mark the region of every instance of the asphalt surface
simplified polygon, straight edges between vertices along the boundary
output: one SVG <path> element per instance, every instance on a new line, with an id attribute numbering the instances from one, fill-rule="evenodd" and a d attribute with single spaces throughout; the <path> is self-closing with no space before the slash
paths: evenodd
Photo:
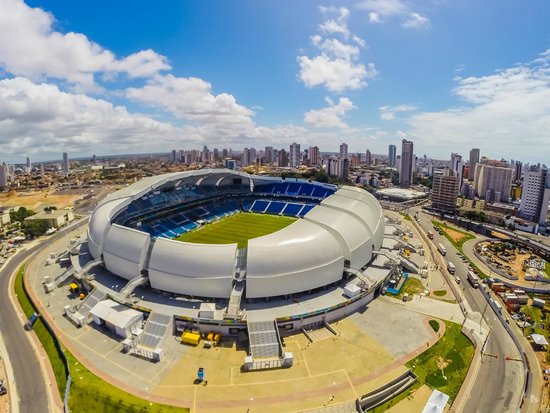
<path id="1" fill-rule="evenodd" d="M 19 251 L 0 271 L 0 331 L 3 337 L 10 362 L 12 367 L 16 386 L 20 413 L 49 413 L 49 404 L 46 386 L 37 356 L 27 336 L 30 332 L 26 332 L 9 297 L 9 280 L 12 273 L 16 271 L 25 260 L 34 253 L 50 244 L 78 226 L 85 223 L 85 221 L 71 226 L 50 237 L 43 242 L 27 250 Z M 9 387 L 14 383 L 8 383 Z"/>
<path id="2" fill-rule="evenodd" d="M 514 412 L 519 409 L 523 387 L 523 369 L 519 354 L 514 343 L 508 334 L 479 290 L 472 287 L 467 280 L 467 271 L 468 265 L 462 261 L 453 245 L 443 236 L 434 231 L 430 216 L 419 212 L 419 223 L 425 231 L 432 230 L 436 249 L 438 243 L 442 243 L 447 249 L 447 254 L 443 258 L 445 262 L 452 262 L 456 268 L 456 275 L 461 279 L 460 283 L 465 297 L 473 311 L 483 314 L 490 331 L 483 353 L 480 368 L 474 385 L 463 410 L 465 412 L 479 413 L 494 412 Z"/>

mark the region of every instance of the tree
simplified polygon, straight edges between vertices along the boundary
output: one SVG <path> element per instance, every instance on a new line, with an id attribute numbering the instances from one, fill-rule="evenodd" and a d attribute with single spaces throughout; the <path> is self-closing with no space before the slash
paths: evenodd
<path id="1" fill-rule="evenodd" d="M 42 235 L 47 231 L 49 227 L 47 222 L 42 220 L 28 220 L 25 221 L 22 229 L 25 234 L 28 238 L 33 238 L 37 236 Z"/>
<path id="2" fill-rule="evenodd" d="M 20 207 L 17 211 L 10 211 L 10 218 L 12 222 L 23 222 L 25 218 L 34 215 L 34 211 L 30 210 L 28 210 L 24 207 Z"/>

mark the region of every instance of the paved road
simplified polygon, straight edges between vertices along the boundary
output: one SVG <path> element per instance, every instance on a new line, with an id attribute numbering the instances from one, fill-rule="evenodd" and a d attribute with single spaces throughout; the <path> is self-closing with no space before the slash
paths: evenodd
<path id="1" fill-rule="evenodd" d="M 8 296 L 10 275 L 17 269 L 27 257 L 40 247 L 37 246 L 28 251 L 20 252 L 7 263 L 0 272 L 0 327 L 13 371 L 17 387 L 17 392 L 19 399 L 19 409 L 21 413 L 48 412 L 48 399 L 47 392 L 38 360 L 28 339 L 27 334 Z"/>
<path id="2" fill-rule="evenodd" d="M 434 244 L 441 243 L 447 248 L 447 254 L 444 258 L 446 262 L 451 261 L 456 267 L 456 274 L 461 280 L 461 285 L 465 297 L 473 311 L 481 313 L 485 312 L 484 317 L 490 329 L 490 333 L 485 347 L 476 381 L 463 410 L 467 412 L 478 413 L 493 412 L 513 412 L 518 409 L 523 387 L 523 370 L 521 362 L 513 360 L 506 360 L 506 356 L 518 360 L 520 356 L 512 340 L 500 322 L 496 317 L 491 307 L 487 307 L 487 302 L 480 291 L 471 287 L 466 278 L 467 266 L 458 256 L 456 250 L 448 240 L 434 231 L 430 221 L 431 217 L 419 212 L 419 222 L 422 228 L 426 231 L 431 229 L 434 233 Z"/>
<path id="3" fill-rule="evenodd" d="M 3 337 L 13 371 L 19 399 L 19 413 L 49 413 L 47 392 L 39 362 L 27 336 L 28 332 L 26 332 L 9 298 L 9 277 L 30 255 L 54 241 L 65 235 L 66 232 L 72 230 L 76 227 L 85 223 L 85 221 L 67 228 L 28 250 L 18 252 L 0 271 L 0 331 Z"/>

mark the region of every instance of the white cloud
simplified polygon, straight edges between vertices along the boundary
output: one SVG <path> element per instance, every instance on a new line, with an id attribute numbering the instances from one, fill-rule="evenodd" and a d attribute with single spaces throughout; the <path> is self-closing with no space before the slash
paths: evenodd
<path id="1" fill-rule="evenodd" d="M 438 112 L 428 112 L 412 116 L 408 121 L 411 127 L 410 131 L 422 145 L 441 153 L 456 150 L 457 143 L 466 148 L 478 147 L 494 156 L 517 157 L 518 153 L 541 160 L 541 151 L 548 149 L 548 132 L 550 128 L 550 69 L 543 65 L 526 65 L 502 70 L 493 75 L 460 79 L 454 93 L 463 99 L 467 105 Z"/>
<path id="2" fill-rule="evenodd" d="M 382 23 L 379 13 L 373 12 L 371 12 L 368 14 L 369 22 L 374 23 Z"/>
<path id="3" fill-rule="evenodd" d="M 402 24 L 403 27 L 411 29 L 425 29 L 429 27 L 430 25 L 430 21 L 427 17 L 423 16 L 418 13 L 414 12 L 410 13 L 408 18 Z"/>
<path id="4" fill-rule="evenodd" d="M 0 145 L 4 154 L 38 153 L 42 156 L 48 153 L 59 153 L 62 149 L 80 153 L 93 153 L 99 146 L 114 152 L 120 150 L 141 152 L 155 149 L 164 142 L 176 140 L 181 134 L 180 130 L 169 124 L 156 121 L 142 115 L 129 113 L 124 107 L 116 106 L 104 100 L 92 98 L 81 94 L 72 94 L 61 91 L 57 86 L 49 84 L 36 84 L 25 78 L 0 79 Z"/>
<path id="5" fill-rule="evenodd" d="M 338 93 L 347 90 L 358 90 L 367 86 L 366 79 L 374 77 L 378 74 L 372 62 L 366 66 L 359 62 L 360 54 L 360 47 L 366 47 L 365 41 L 356 35 L 350 33 L 347 27 L 347 20 L 349 13 L 347 8 L 319 7 L 324 17 L 336 13 L 336 17 L 325 21 L 319 27 L 322 34 L 331 37 L 324 37 L 318 34 L 311 36 L 311 41 L 314 47 L 318 50 L 319 54 L 313 57 L 302 55 L 297 58 L 300 68 L 299 76 L 306 87 L 324 86 L 327 90 Z M 333 37 L 336 35 L 341 36 L 343 40 Z M 349 36 L 354 44 L 348 42 Z"/>
<path id="6" fill-rule="evenodd" d="M 251 110 L 238 104 L 232 95 L 225 93 L 215 95 L 211 93 L 211 84 L 199 78 L 179 78 L 172 75 L 158 76 L 148 81 L 146 85 L 140 88 L 129 88 L 126 92 L 126 97 L 131 100 L 164 109 L 179 118 L 206 123 L 220 124 L 225 127 L 248 127 L 252 125 L 251 117 L 255 113 Z"/>
<path id="7" fill-rule="evenodd" d="M 107 74 L 107 78 L 118 73 L 123 73 L 131 77 L 147 77 L 169 68 L 166 58 L 151 50 L 144 50 L 118 60 L 112 52 L 103 48 L 80 33 L 62 33 L 54 30 L 53 25 L 55 21 L 52 15 L 39 8 L 31 8 L 20 0 L 0 0 L 0 66 L 5 71 L 17 76 L 25 76 L 35 80 L 50 78 L 65 80 L 84 89 L 97 89 L 94 76 L 99 73 Z"/>
<path id="8" fill-rule="evenodd" d="M 338 9 L 334 7 L 330 7 L 320 6 L 320 10 L 322 14 L 329 17 L 329 19 L 323 22 L 319 27 L 321 31 L 325 34 L 342 34 L 345 38 L 349 37 L 350 33 L 347 27 L 347 19 L 349 15 L 349 10 L 344 7 Z"/>
<path id="9" fill-rule="evenodd" d="M 349 111 L 356 108 L 351 100 L 345 97 L 341 97 L 336 105 L 330 98 L 325 98 L 328 105 L 328 107 L 318 110 L 312 110 L 304 114 L 304 122 L 309 126 L 317 128 L 350 128 L 343 120 L 343 119 Z"/>
<path id="10" fill-rule="evenodd" d="M 380 115 L 381 120 L 394 120 L 397 113 L 408 112 L 414 111 L 418 108 L 416 106 L 403 104 L 404 105 L 390 106 L 385 106 L 379 107 Z"/>
<path id="11" fill-rule="evenodd" d="M 392 17 L 399 17 L 402 21 L 401 26 L 408 29 L 427 29 L 430 25 L 430 20 L 425 16 L 410 8 L 409 3 L 402 0 L 366 0 L 358 3 L 358 8 L 369 12 L 368 15 L 369 22 L 374 23 L 382 23 L 386 20 Z"/>

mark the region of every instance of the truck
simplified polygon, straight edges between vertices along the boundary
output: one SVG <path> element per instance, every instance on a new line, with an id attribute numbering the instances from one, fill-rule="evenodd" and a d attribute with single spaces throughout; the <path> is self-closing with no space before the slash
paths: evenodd
<path id="1" fill-rule="evenodd" d="M 444 244 L 439 243 L 438 246 L 438 251 L 442 254 L 440 255 L 445 256 L 447 251 L 446 250 L 445 246 L 442 245 Z"/>
<path id="2" fill-rule="evenodd" d="M 479 277 L 472 271 L 470 269 L 467 274 L 468 281 L 469 281 L 473 288 L 478 288 L 480 283 Z"/>
<path id="3" fill-rule="evenodd" d="M 449 272 L 449 273 L 454 275 L 456 271 L 456 267 L 455 266 L 452 262 L 448 262 L 447 264 L 447 268 Z"/>
<path id="4" fill-rule="evenodd" d="M 434 235 L 433 231 L 429 230 L 428 230 L 427 234 L 428 238 L 433 240 L 434 236 Z"/>

